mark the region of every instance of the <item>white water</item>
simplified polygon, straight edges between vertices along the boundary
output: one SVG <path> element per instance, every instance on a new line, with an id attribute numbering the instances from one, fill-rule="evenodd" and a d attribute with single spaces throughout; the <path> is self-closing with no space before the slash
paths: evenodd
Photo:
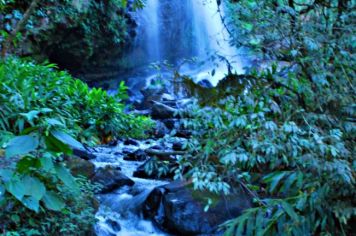
<path id="1" fill-rule="evenodd" d="M 208 80 L 214 85 L 228 73 L 226 59 L 232 66 L 232 71 L 238 73 L 243 73 L 241 60 L 235 47 L 231 46 L 229 35 L 223 23 L 222 18 L 224 17 L 223 6 L 219 8 L 216 0 L 147 0 L 147 5 L 142 11 L 138 13 L 139 29 L 138 40 L 135 47 L 143 50 L 143 54 L 135 54 L 143 56 L 146 64 L 159 61 L 167 61 L 171 63 L 178 63 L 184 59 L 197 58 L 197 67 L 191 64 L 182 68 L 183 72 L 193 77 L 197 81 L 204 79 Z M 201 66 L 201 62 L 206 62 L 202 65 Z M 210 72 L 214 70 L 214 74 Z"/>
<path id="2" fill-rule="evenodd" d="M 115 147 L 109 148 L 103 147 L 97 149 L 95 154 L 97 157 L 93 162 L 97 168 L 107 166 L 107 165 L 120 167 L 122 173 L 131 178 L 135 183 L 135 185 L 131 187 L 127 186 L 121 188 L 111 193 L 99 195 L 100 207 L 96 217 L 98 221 L 95 227 L 96 234 L 99 236 L 166 236 L 169 235 L 161 231 L 154 226 L 151 221 L 143 219 L 141 208 L 142 204 L 153 188 L 166 184 L 169 182 L 154 180 L 150 180 L 132 177 L 134 172 L 138 166 L 144 162 L 128 161 L 123 160 L 123 155 L 119 154 L 124 147 L 133 151 L 139 149 L 144 149 L 149 147 L 155 143 L 151 144 L 140 143 L 140 146 L 125 146 L 121 144 Z M 120 225 L 121 229 L 116 231 L 108 222 L 109 220 L 116 222 Z"/>

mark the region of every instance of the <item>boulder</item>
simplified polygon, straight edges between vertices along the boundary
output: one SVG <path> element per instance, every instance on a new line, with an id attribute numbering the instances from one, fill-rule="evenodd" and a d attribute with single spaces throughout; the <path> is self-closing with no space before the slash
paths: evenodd
<path id="1" fill-rule="evenodd" d="M 144 151 L 140 149 L 136 150 L 135 152 L 127 154 L 123 159 L 127 161 L 144 161 L 148 159 L 148 156 L 145 151 Z"/>
<path id="2" fill-rule="evenodd" d="M 128 145 L 139 146 L 139 142 L 136 140 L 129 138 L 124 141 L 124 145 Z"/>
<path id="3" fill-rule="evenodd" d="M 169 130 L 163 122 L 157 120 L 156 123 L 155 127 L 152 132 L 153 132 L 154 137 L 158 138 L 162 138 L 166 135 L 169 134 L 170 131 Z"/>
<path id="4" fill-rule="evenodd" d="M 104 222 L 107 224 L 116 232 L 118 232 L 122 229 L 121 228 L 120 224 L 116 221 L 112 219 L 108 219 Z"/>
<path id="5" fill-rule="evenodd" d="M 228 196 L 223 196 L 217 197 L 217 201 L 216 205 L 210 207 L 206 213 L 204 210 L 204 203 L 202 200 L 210 193 L 200 192 L 193 192 L 188 183 L 184 182 L 175 182 L 155 188 L 147 198 L 144 205 L 144 212 L 145 216 L 150 218 L 163 229 L 171 233 L 179 235 L 203 235 L 212 234 L 216 235 L 219 225 L 228 220 L 240 216 L 245 209 L 252 207 L 252 198 L 241 189 L 236 193 Z"/>
<path id="6" fill-rule="evenodd" d="M 72 147 L 73 149 L 73 154 L 76 156 L 86 160 L 91 160 L 96 158 L 96 156 L 88 150 L 84 148 L 80 148 Z"/>
<path id="7" fill-rule="evenodd" d="M 73 176 L 79 176 L 79 175 L 87 177 L 89 179 L 94 176 L 95 172 L 95 165 L 89 161 L 78 157 L 69 157 L 66 161 L 66 166 L 68 167 L 71 172 Z"/>
<path id="8" fill-rule="evenodd" d="M 152 111 L 152 118 L 157 119 L 165 119 L 174 118 L 177 111 L 178 110 L 174 108 L 160 102 L 154 101 L 153 100 Z"/>
<path id="9" fill-rule="evenodd" d="M 107 166 L 103 168 L 99 168 L 96 172 L 92 180 L 94 183 L 98 183 L 102 185 L 102 187 L 100 191 L 100 193 L 107 193 L 112 191 L 123 186 L 132 186 L 135 184 L 134 181 L 129 178 L 122 173 L 116 168 L 111 166 Z"/>

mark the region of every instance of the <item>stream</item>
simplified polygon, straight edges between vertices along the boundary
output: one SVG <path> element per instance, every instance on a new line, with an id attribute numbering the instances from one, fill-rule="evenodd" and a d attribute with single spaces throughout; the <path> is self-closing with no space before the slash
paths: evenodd
<path id="1" fill-rule="evenodd" d="M 139 142 L 138 146 L 121 144 L 115 147 L 102 147 L 96 148 L 96 152 L 94 153 L 97 157 L 93 162 L 97 168 L 108 166 L 108 165 L 120 167 L 122 173 L 124 174 L 135 182 L 135 183 L 132 187 L 126 186 L 116 190 L 114 192 L 107 194 L 102 194 L 98 196 L 101 204 L 98 212 L 96 216 L 98 220 L 96 227 L 97 236 L 108 236 L 112 235 L 123 236 L 142 236 L 146 235 L 159 236 L 168 235 L 155 227 L 151 221 L 144 219 L 140 208 L 147 196 L 155 187 L 169 183 L 167 181 L 151 180 L 133 177 L 133 172 L 144 162 L 132 161 L 127 161 L 123 160 L 124 155 L 122 153 L 123 149 L 133 152 L 140 149 L 145 149 L 155 145 L 155 141 L 151 139 L 147 145 L 147 141 L 143 142 Z"/>
<path id="2" fill-rule="evenodd" d="M 229 37 L 222 21 L 224 9 L 214 0 L 147 0 L 146 7 L 133 14 L 138 24 L 137 33 L 138 37 L 131 51 L 125 56 L 127 63 L 132 65 L 133 70 L 112 81 L 105 81 L 106 87 L 109 92 L 114 92 L 119 82 L 124 80 L 128 87 L 131 102 L 140 105 L 135 109 L 150 110 L 153 115 L 154 108 L 147 105 L 162 98 L 162 92 L 158 98 L 150 86 L 157 79 L 167 80 L 170 76 L 169 71 L 161 71 L 159 75 L 156 69 L 151 68 L 152 63 L 159 64 L 163 63 L 175 66 L 179 65 L 179 71 L 183 74 L 188 75 L 197 83 L 202 82 L 208 86 L 214 86 L 228 73 L 228 69 L 236 73 L 243 73 L 243 59 L 239 55 L 239 51 L 229 43 Z M 125 145 L 121 142 L 112 147 L 98 147 L 95 151 L 96 159 L 92 161 L 98 169 L 107 166 L 118 167 L 123 174 L 135 182 L 134 185 L 121 187 L 109 193 L 98 195 L 100 206 L 97 216 L 98 222 L 95 229 L 98 236 L 118 236 L 171 235 L 159 229 L 153 221 L 145 219 L 143 212 L 143 205 L 152 190 L 170 182 L 159 180 L 134 177 L 134 173 L 145 161 L 130 161 L 124 160 L 125 152 L 134 152 L 138 150 L 145 150 L 157 145 L 157 140 L 137 141 L 136 145 Z M 192 218 L 186 228 L 178 231 L 187 233 L 183 235 L 196 235 L 188 232 L 211 232 L 211 223 L 202 222 L 201 216 L 206 213 L 200 212 L 194 212 L 192 205 L 192 199 L 182 190 L 186 198 L 184 204 L 189 205 L 183 212 Z M 168 104 L 176 103 L 181 97 L 173 92 L 172 83 L 164 84 L 164 91 Z M 168 219 L 166 225 L 172 228 L 176 227 L 175 221 L 182 219 L 187 220 L 183 217 L 176 219 Z M 173 205 L 182 199 L 172 198 Z M 165 120 L 172 120 L 172 116 Z M 230 65 L 229 69 L 226 60 Z M 157 214 L 159 216 L 160 209 Z"/>

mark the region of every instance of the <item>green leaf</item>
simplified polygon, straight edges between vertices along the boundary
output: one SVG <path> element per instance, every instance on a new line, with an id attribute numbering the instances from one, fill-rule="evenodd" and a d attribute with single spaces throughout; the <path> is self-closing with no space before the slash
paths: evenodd
<path id="1" fill-rule="evenodd" d="M 46 118 L 46 122 L 51 126 L 56 126 L 65 127 L 65 125 L 60 121 L 56 119 L 52 118 L 48 118 L 47 120 Z"/>
<path id="2" fill-rule="evenodd" d="M 14 173 L 12 170 L 4 169 L 0 169 L 0 176 L 4 182 L 7 182 L 11 180 Z"/>
<path id="3" fill-rule="evenodd" d="M 45 153 L 40 159 L 41 164 L 43 169 L 46 171 L 50 171 L 54 169 L 54 166 L 52 157 L 49 153 Z"/>
<path id="4" fill-rule="evenodd" d="M 252 31 L 253 29 L 253 24 L 247 22 L 243 22 L 242 27 L 248 31 Z"/>
<path id="5" fill-rule="evenodd" d="M 15 198 L 21 201 L 25 194 L 25 187 L 26 187 L 22 181 L 18 179 L 12 179 L 12 180 L 6 183 L 5 185 L 8 192 L 12 194 Z"/>
<path id="6" fill-rule="evenodd" d="M 52 135 L 50 135 L 45 137 L 45 143 L 48 150 L 49 151 L 56 152 L 60 153 L 61 152 L 65 154 L 70 155 L 72 154 L 72 149 L 66 144 L 60 141 Z"/>
<path id="7" fill-rule="evenodd" d="M 64 208 L 65 204 L 59 197 L 56 193 L 48 191 L 47 191 L 42 200 L 43 200 L 44 203 L 47 209 L 53 210 L 55 211 L 59 211 Z"/>
<path id="8" fill-rule="evenodd" d="M 39 142 L 38 138 L 30 135 L 26 135 L 24 136 L 18 136 L 10 140 L 5 150 L 5 156 L 8 158 L 14 157 L 14 156 L 26 154 L 37 149 Z"/>
<path id="9" fill-rule="evenodd" d="M 37 214 L 39 210 L 39 200 L 31 196 L 29 197 L 25 197 L 22 201 L 23 205 L 27 207 L 27 208 L 36 212 Z"/>
<path id="10" fill-rule="evenodd" d="M 79 142 L 69 135 L 63 132 L 58 130 L 55 130 L 50 133 L 54 136 L 54 137 L 65 144 L 66 144 L 74 148 L 81 149 L 81 150 L 85 149 L 83 145 Z"/>
<path id="11" fill-rule="evenodd" d="M 292 219 L 295 221 L 298 221 L 299 220 L 298 216 L 291 205 L 284 201 L 282 201 L 282 206 L 285 211 L 291 218 Z"/>
<path id="12" fill-rule="evenodd" d="M 285 176 L 287 172 L 273 172 L 265 177 L 264 180 L 265 183 L 270 183 L 270 192 L 273 193 L 283 177 Z"/>
<path id="13" fill-rule="evenodd" d="M 59 179 L 68 187 L 75 191 L 79 191 L 79 188 L 74 178 L 69 171 L 69 170 L 62 165 L 61 164 L 57 164 L 55 167 L 56 172 Z"/>
<path id="14" fill-rule="evenodd" d="M 41 165 L 40 161 L 37 158 L 26 156 L 19 161 L 16 166 L 18 172 L 21 173 L 25 173 L 29 172 L 32 168 L 36 168 L 36 169 L 40 167 Z"/>
<path id="15" fill-rule="evenodd" d="M 46 191 L 45 185 L 38 179 L 34 177 L 29 176 L 25 176 L 22 181 L 23 181 L 25 188 L 24 193 L 26 196 L 30 196 L 39 201 L 40 200 L 41 200 L 44 195 Z"/>

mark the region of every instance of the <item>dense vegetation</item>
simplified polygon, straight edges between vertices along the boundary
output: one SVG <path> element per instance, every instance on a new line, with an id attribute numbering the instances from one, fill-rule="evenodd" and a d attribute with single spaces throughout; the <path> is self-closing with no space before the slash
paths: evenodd
<path id="1" fill-rule="evenodd" d="M 143 117 L 135 117 L 123 111 L 124 105 L 119 102 L 126 97 L 125 88 L 122 83 L 116 97 L 110 96 L 104 91 L 100 89 L 91 89 L 82 81 L 73 79 L 69 74 L 55 70 L 52 64 L 40 65 L 12 58 L 8 58 L 0 64 L 0 148 L 2 161 L 0 163 L 0 205 L 2 209 L 0 216 L 3 232 L 31 235 L 51 235 L 57 233 L 72 235 L 83 235 L 86 231 L 91 230 L 94 221 L 93 196 L 93 186 L 83 178 L 75 179 L 63 164 L 63 154 L 72 156 L 72 148 L 85 149 L 82 144 L 93 145 L 107 142 L 116 137 L 142 137 L 151 125 L 150 119 Z"/>
<path id="2" fill-rule="evenodd" d="M 210 105 L 204 108 L 197 104 L 187 109 L 185 125 L 195 130 L 193 137 L 187 145 L 189 152 L 181 161 L 180 171 L 177 169 L 177 178 L 183 172 L 190 169 L 184 178 L 192 178 L 195 189 L 210 191 L 217 194 L 234 192 L 236 188 L 242 188 L 252 196 L 256 205 L 238 218 L 225 223 L 222 228 L 226 230 L 225 235 L 351 235 L 354 230 L 353 225 L 356 216 L 355 199 L 355 132 L 355 45 L 354 2 L 345 0 L 315 1 L 260 1 L 242 0 L 228 2 L 228 15 L 225 19 L 225 23 L 233 37 L 233 43 L 247 47 L 260 58 L 259 63 L 274 64 L 271 69 L 251 69 L 246 76 L 229 75 L 226 81 L 232 78 L 248 80 L 253 85 L 242 91 L 233 87 L 218 87 L 209 91 L 205 89 L 200 103 Z M 207 101 L 208 93 L 218 95 Z M 230 84 L 225 81 L 220 85 Z"/>
<path id="3" fill-rule="evenodd" d="M 193 133 L 185 145 L 186 154 L 179 159 L 179 166 L 173 165 L 176 177 L 192 180 L 195 189 L 219 195 L 235 193 L 243 189 L 252 197 L 254 206 L 235 219 L 229 221 L 220 226 L 226 235 L 353 235 L 356 216 L 356 181 L 355 140 L 356 136 L 355 69 L 355 2 L 351 0 L 217 0 L 226 15 L 223 19 L 231 38 L 231 44 L 246 48 L 256 59 L 254 65 L 243 75 L 230 74 L 215 88 L 202 88 L 190 83 L 191 92 L 199 98 L 180 113 L 184 126 Z M 59 63 L 73 70 L 81 63 L 89 67 L 113 52 L 111 48 L 124 50 L 130 34 L 126 8 L 128 3 L 132 8 L 143 7 L 143 1 L 110 0 L 106 1 L 42 1 L 0 0 L 0 39 L 2 54 L 0 67 L 0 235 L 90 235 L 95 219 L 95 204 L 94 191 L 101 186 L 91 184 L 85 177 L 73 177 L 64 162 L 73 155 L 73 150 L 110 142 L 119 137 L 143 138 L 152 126 L 150 118 L 125 113 L 126 86 L 120 83 L 117 95 L 111 96 L 101 89 L 89 88 L 87 84 L 56 68 L 54 64 L 38 62 L 44 59 L 63 59 Z M 37 62 L 16 58 L 15 54 L 36 57 Z M 73 58 L 74 64 L 65 64 L 66 58 Z M 208 200 L 208 206 L 215 203 L 213 198 Z M 158 166 L 167 171 L 166 166 Z"/>

